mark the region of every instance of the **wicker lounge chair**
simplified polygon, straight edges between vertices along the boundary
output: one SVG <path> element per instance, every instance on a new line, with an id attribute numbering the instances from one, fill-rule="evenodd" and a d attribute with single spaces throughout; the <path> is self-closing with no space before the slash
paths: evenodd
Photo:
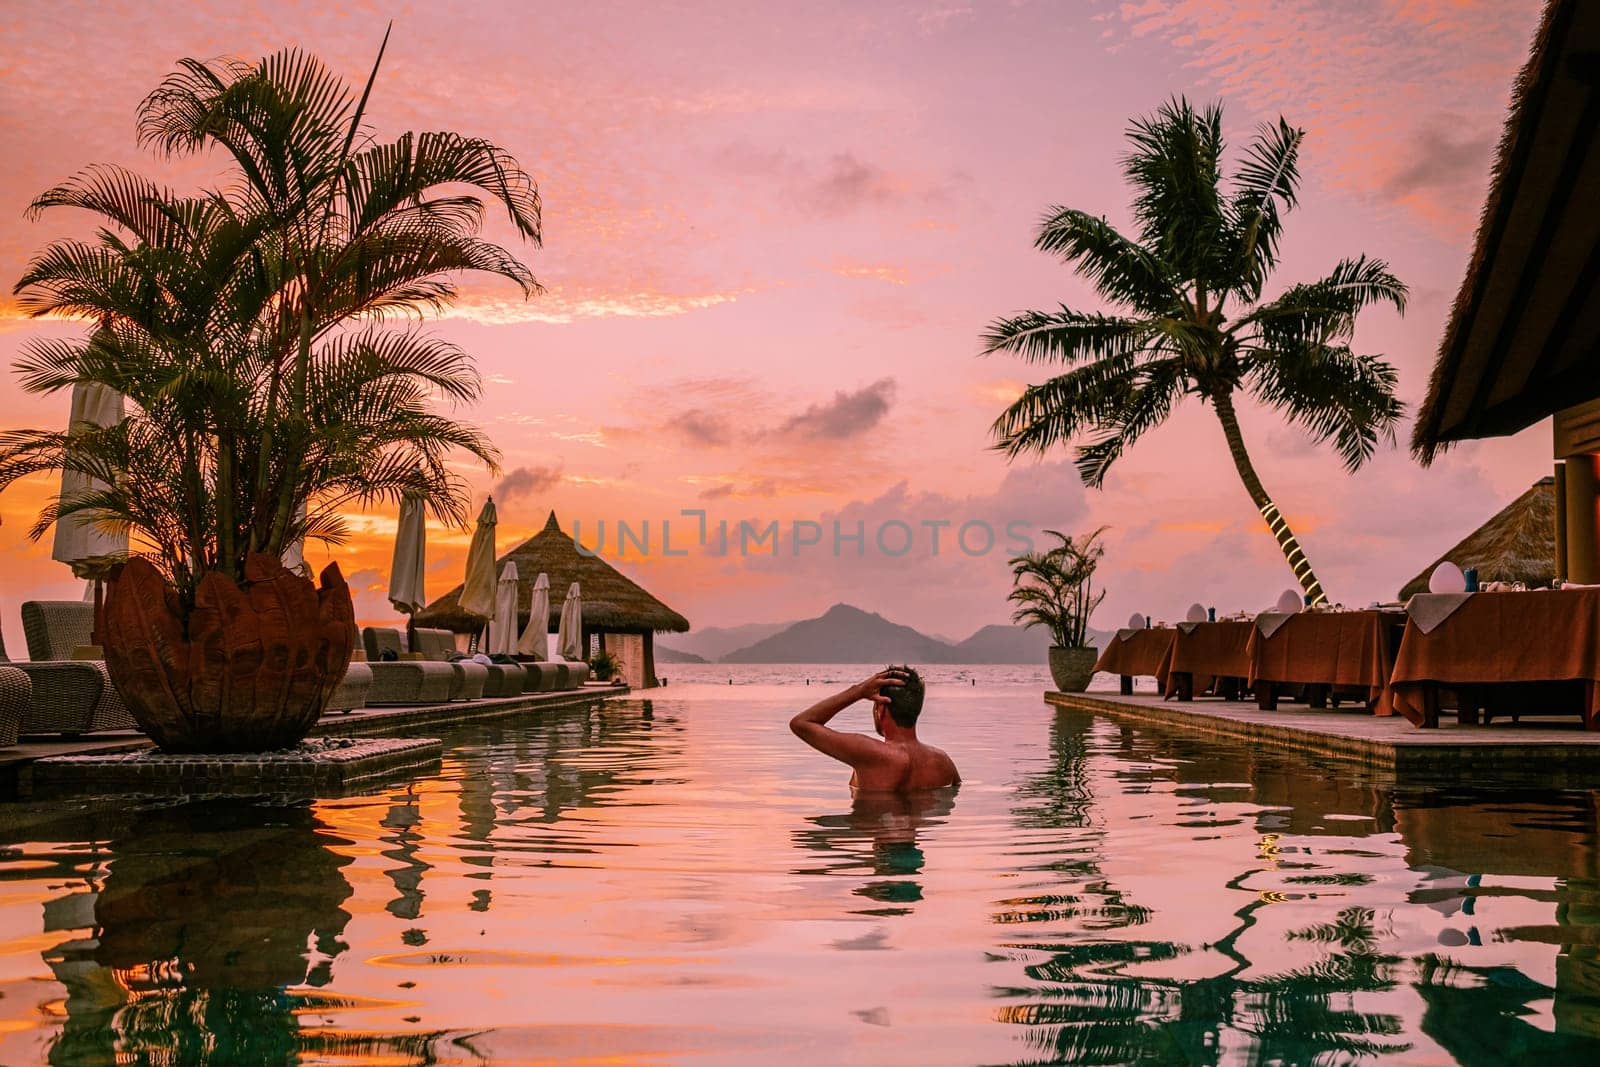
<path id="1" fill-rule="evenodd" d="M 525 690 L 526 674 L 521 665 L 496 663 L 486 664 L 474 661 L 455 661 L 456 665 L 470 668 L 475 666 L 483 669 L 486 673 L 480 695 L 484 697 L 507 697 L 519 695 Z M 451 630 L 434 628 L 419 628 L 415 630 L 418 651 L 428 660 L 443 660 L 456 649 L 455 635 Z"/>
<path id="2" fill-rule="evenodd" d="M 28 674 L 15 666 L 0 666 L 0 748 L 14 745 L 18 740 L 21 724 L 30 709 L 32 698 L 32 686 Z"/>
<path id="3" fill-rule="evenodd" d="M 324 709 L 324 713 L 341 712 L 345 713 L 367 705 L 374 682 L 374 674 L 371 666 L 363 660 L 352 660 L 348 667 L 345 675 Z"/>
<path id="4" fill-rule="evenodd" d="M 519 662 L 526 672 L 525 692 L 548 692 L 566 688 L 566 680 L 569 675 L 566 664 L 561 661 L 536 661 L 527 657 L 519 657 Z"/>
<path id="5" fill-rule="evenodd" d="M 588 664 L 580 661 L 563 661 L 558 665 L 566 672 L 560 683 L 560 689 L 579 689 L 588 681 L 591 672 Z"/>
<path id="6" fill-rule="evenodd" d="M 363 631 L 363 640 L 373 678 L 367 699 L 367 705 L 391 704 L 412 705 L 444 703 L 449 700 L 456 676 L 450 664 L 413 660 L 383 661 L 382 656 L 386 650 L 400 655 L 402 651 L 399 632 L 392 628 L 367 627 Z"/>
<path id="7" fill-rule="evenodd" d="M 136 730 L 137 726 L 111 681 L 103 661 L 75 661 L 68 658 L 77 647 L 89 644 L 93 626 L 93 605 L 79 601 L 28 601 L 20 607 L 31 662 L 13 664 L 29 676 L 33 697 L 19 729 L 22 734 L 59 734 L 73 737 L 91 732 Z M 0 634 L 0 662 L 10 663 Z"/>
<path id="8" fill-rule="evenodd" d="M 415 636 L 415 646 L 412 651 L 420 653 L 427 662 L 448 662 L 455 674 L 451 699 L 478 699 L 484 695 L 489 676 L 489 668 L 483 664 L 469 660 L 449 660 L 448 656 L 456 650 L 453 631 L 439 629 L 418 628 L 413 631 Z"/>

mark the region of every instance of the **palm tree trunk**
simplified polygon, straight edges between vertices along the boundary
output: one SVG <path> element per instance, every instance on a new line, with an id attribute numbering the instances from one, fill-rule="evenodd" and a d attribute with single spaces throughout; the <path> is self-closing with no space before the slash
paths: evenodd
<path id="1" fill-rule="evenodd" d="M 1230 393 L 1224 392 L 1210 398 L 1223 430 L 1232 457 L 1241 480 L 1276 540 L 1304 593 L 1310 597 L 1313 604 L 1327 603 L 1328 599 L 1295 535 L 1262 484 L 1245 447 Z"/>

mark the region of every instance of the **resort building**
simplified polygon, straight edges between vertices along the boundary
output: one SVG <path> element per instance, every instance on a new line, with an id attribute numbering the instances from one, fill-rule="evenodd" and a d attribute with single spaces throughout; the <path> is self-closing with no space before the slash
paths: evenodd
<path id="1" fill-rule="evenodd" d="M 496 560 L 496 573 L 507 561 L 515 563 L 518 575 L 518 632 L 527 625 L 533 586 L 539 574 L 548 574 L 550 591 L 548 628 L 553 632 L 557 627 L 564 597 L 572 582 L 580 583 L 584 645 L 592 650 L 605 649 L 621 662 L 620 677 L 635 689 L 658 686 L 654 665 L 653 635 L 657 632 L 686 632 L 691 627 L 686 618 L 667 606 L 598 556 L 580 553 L 572 537 L 563 532 L 553 510 L 541 531 Z M 485 621 L 459 608 L 460 584 L 428 605 L 415 619 L 418 626 L 448 628 L 461 635 L 481 631 Z"/>
<path id="2" fill-rule="evenodd" d="M 1558 0 L 1548 7 L 1528 62 L 1517 82 L 1473 256 L 1452 313 L 1412 441 L 1414 454 L 1426 465 L 1451 442 L 1512 434 L 1553 415 L 1555 575 L 1577 583 L 1600 583 L 1600 297 L 1600 63 L 1600 4 Z"/>

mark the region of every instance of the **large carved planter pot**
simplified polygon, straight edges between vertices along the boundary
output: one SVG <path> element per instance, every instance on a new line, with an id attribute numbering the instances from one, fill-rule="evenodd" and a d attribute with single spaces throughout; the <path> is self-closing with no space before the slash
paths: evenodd
<path id="1" fill-rule="evenodd" d="M 1084 692 L 1092 679 L 1099 652 L 1094 648 L 1065 648 L 1058 646 L 1051 646 L 1048 651 L 1048 659 L 1051 676 L 1059 692 Z"/>
<path id="2" fill-rule="evenodd" d="M 101 639 L 110 676 L 140 727 L 165 751 L 185 753 L 238 753 L 267 751 L 295 746 L 310 730 L 345 673 L 352 654 L 356 632 L 351 594 L 336 564 L 330 564 L 320 575 L 320 588 L 268 555 L 250 556 L 243 586 L 217 571 L 206 574 L 198 585 L 195 608 L 186 630 L 179 616 L 176 592 L 154 566 L 141 558 L 130 560 L 108 585 Z"/>

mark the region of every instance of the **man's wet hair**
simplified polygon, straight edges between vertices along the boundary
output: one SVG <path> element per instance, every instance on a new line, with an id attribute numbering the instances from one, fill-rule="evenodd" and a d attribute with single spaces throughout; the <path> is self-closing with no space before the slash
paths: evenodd
<path id="1" fill-rule="evenodd" d="M 917 671 L 909 666 L 891 666 L 884 668 L 899 678 L 903 684 L 896 686 L 884 686 L 879 692 L 889 700 L 888 712 L 898 726 L 908 729 L 915 727 L 923 706 L 925 691 L 924 683 Z"/>

